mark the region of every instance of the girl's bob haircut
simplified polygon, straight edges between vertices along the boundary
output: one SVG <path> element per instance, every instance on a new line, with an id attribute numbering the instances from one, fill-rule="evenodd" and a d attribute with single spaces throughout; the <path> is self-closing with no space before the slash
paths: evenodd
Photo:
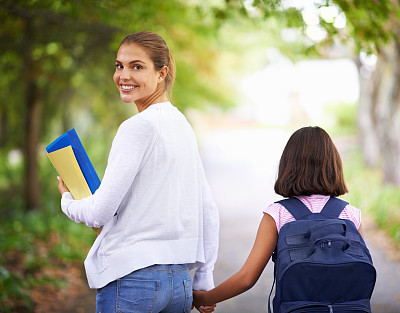
<path id="1" fill-rule="evenodd" d="M 288 141 L 285 147 L 280 160 L 278 175 L 274 188 L 275 192 L 283 197 L 306 196 L 316 194 L 334 196 L 339 196 L 348 192 L 344 179 L 342 163 L 340 156 L 330 136 L 321 127 L 305 127 L 294 132 Z"/>

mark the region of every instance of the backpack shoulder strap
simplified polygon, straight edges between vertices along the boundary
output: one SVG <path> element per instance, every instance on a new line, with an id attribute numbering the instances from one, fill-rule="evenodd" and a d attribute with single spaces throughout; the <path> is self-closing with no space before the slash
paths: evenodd
<path id="1" fill-rule="evenodd" d="M 321 212 L 322 213 L 326 215 L 331 217 L 338 218 L 343 210 L 348 204 L 348 202 L 342 200 L 335 197 L 331 197 L 325 205 Z"/>
<path id="2" fill-rule="evenodd" d="M 302 201 L 295 197 L 292 198 L 290 198 L 282 200 L 275 202 L 284 206 L 293 216 L 296 220 L 302 219 L 304 217 L 312 213 Z"/>

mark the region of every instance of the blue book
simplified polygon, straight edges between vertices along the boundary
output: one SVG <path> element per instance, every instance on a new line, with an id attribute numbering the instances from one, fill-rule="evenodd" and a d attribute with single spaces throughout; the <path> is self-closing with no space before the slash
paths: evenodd
<path id="1" fill-rule="evenodd" d="M 75 199 L 80 199 L 91 195 L 97 190 L 101 182 L 83 146 L 74 128 L 73 128 L 56 139 L 46 147 L 47 154 L 54 167 Z"/>

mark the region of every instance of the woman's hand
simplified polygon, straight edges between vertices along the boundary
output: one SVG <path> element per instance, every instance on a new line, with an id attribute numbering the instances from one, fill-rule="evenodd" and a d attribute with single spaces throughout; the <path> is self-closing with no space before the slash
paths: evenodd
<path id="1" fill-rule="evenodd" d="M 204 291 L 197 291 L 193 290 L 193 301 L 192 310 L 195 306 L 197 310 L 202 313 L 209 313 L 214 312 L 216 305 L 217 304 L 209 305 L 202 305 L 203 302 L 204 304 L 204 298 L 203 298 L 206 292 Z"/>
<path id="2" fill-rule="evenodd" d="M 66 187 L 65 186 L 61 178 L 62 177 L 57 176 L 58 184 L 58 189 L 61 195 L 63 195 L 64 192 L 69 192 L 69 189 Z"/>

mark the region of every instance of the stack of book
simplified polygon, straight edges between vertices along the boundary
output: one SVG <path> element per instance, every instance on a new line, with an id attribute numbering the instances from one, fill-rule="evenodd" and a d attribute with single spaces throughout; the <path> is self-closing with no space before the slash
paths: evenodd
<path id="1" fill-rule="evenodd" d="M 73 128 L 56 139 L 46 147 L 47 154 L 54 167 L 66 186 L 70 191 L 75 200 L 78 200 L 92 195 L 98 188 L 101 182 L 83 146 L 74 128 Z M 93 230 L 98 233 L 97 229 Z"/>

